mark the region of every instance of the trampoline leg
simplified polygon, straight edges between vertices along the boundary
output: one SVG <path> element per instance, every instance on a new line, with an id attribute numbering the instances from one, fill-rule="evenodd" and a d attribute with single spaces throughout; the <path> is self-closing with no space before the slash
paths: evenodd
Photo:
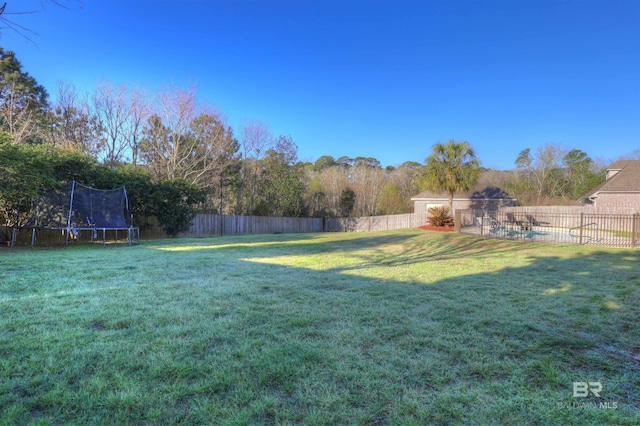
<path id="1" fill-rule="evenodd" d="M 106 247 L 106 229 L 103 228 L 103 247 Z"/>
<path id="2" fill-rule="evenodd" d="M 15 245 L 16 237 L 16 233 L 17 229 L 15 227 L 12 231 L 11 247 L 14 247 Z"/>
<path id="3" fill-rule="evenodd" d="M 133 226 L 132 228 L 128 228 L 127 233 L 127 238 L 129 247 L 130 246 L 136 244 L 136 236 L 137 238 L 137 243 L 139 244 L 140 237 L 139 236 L 139 228 L 134 228 Z"/>
<path id="4" fill-rule="evenodd" d="M 36 238 L 36 230 L 34 229 L 32 229 L 32 233 L 31 244 L 32 248 L 35 244 Z"/>

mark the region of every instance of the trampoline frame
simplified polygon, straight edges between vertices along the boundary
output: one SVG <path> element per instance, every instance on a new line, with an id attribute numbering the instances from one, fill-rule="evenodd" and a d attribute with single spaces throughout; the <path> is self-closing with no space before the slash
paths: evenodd
<path id="1" fill-rule="evenodd" d="M 71 191 L 69 201 L 69 209 L 66 227 L 29 226 L 17 227 L 19 217 L 16 218 L 16 226 L 12 228 L 11 247 L 15 246 L 18 231 L 21 230 L 31 229 L 32 233 L 31 238 L 31 246 L 34 246 L 36 242 L 36 235 L 38 230 L 55 231 L 62 231 L 64 235 L 64 244 L 66 248 L 71 237 L 81 231 L 92 231 L 91 242 L 96 238 L 98 231 L 102 231 L 103 242 L 103 246 L 106 246 L 106 231 L 115 231 L 116 241 L 118 240 L 117 235 L 118 231 L 127 231 L 127 241 L 129 246 L 140 242 L 140 232 L 139 227 L 133 227 L 133 215 L 129 213 L 129 201 L 127 192 L 125 186 L 121 187 L 124 193 L 125 206 L 127 214 L 129 217 L 129 227 L 123 227 L 85 226 L 78 227 L 72 225 L 72 219 L 74 215 L 74 200 L 76 181 L 74 180 L 71 185 Z M 79 184 L 91 190 L 102 191 L 109 191 L 90 187 Z M 127 221 L 125 216 L 125 222 Z"/>

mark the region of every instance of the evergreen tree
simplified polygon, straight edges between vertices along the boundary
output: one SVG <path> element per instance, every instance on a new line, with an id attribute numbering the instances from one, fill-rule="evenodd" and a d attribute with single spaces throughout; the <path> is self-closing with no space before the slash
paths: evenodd
<path id="1" fill-rule="evenodd" d="M 22 65 L 13 51 L 6 51 L 0 46 L 0 129 L 10 134 L 14 143 L 36 142 L 42 142 L 46 123 L 46 112 L 48 108 L 48 95 L 44 87 L 38 84 L 36 80 L 27 73 L 22 70 Z"/>
<path id="2" fill-rule="evenodd" d="M 453 211 L 453 198 L 455 193 L 462 192 L 471 189 L 477 181 L 480 171 L 479 162 L 476 158 L 474 151 L 468 143 L 463 141 L 459 142 L 451 140 L 446 143 L 438 143 L 432 147 L 432 155 L 427 158 L 426 177 L 427 188 L 436 191 L 442 191 L 448 194 L 450 211 Z"/>
<path id="3" fill-rule="evenodd" d="M 341 192 L 340 197 L 339 203 L 340 215 L 343 217 L 349 217 L 352 213 L 355 206 L 356 200 L 356 194 L 351 188 L 347 187 Z"/>

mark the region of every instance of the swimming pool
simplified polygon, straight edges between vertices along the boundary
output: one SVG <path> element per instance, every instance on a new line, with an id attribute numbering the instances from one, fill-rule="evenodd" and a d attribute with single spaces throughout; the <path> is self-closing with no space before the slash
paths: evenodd
<path id="1" fill-rule="evenodd" d="M 537 220 L 521 220 L 517 217 L 510 220 L 505 216 L 497 213 L 495 217 L 489 216 L 481 216 L 475 211 L 465 211 L 466 215 L 460 214 L 460 232 L 483 237 L 527 242 L 541 242 L 557 244 L 586 245 L 595 245 L 613 247 L 640 247 L 640 215 L 597 215 L 593 214 L 565 215 L 537 214 Z"/>
<path id="2" fill-rule="evenodd" d="M 541 227 L 537 226 L 528 227 L 519 227 L 500 226 L 494 227 L 487 230 L 483 229 L 483 235 L 495 238 L 535 241 L 546 242 L 561 244 L 581 244 L 581 238 L 579 234 L 572 233 L 570 229 L 564 228 Z M 587 244 L 591 242 L 595 242 L 600 239 L 590 232 L 583 232 L 582 239 L 582 244 Z"/>

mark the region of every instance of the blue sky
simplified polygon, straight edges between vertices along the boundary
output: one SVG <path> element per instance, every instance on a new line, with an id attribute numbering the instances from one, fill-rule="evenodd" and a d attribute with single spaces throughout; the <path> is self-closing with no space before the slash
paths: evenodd
<path id="1" fill-rule="evenodd" d="M 520 150 L 555 142 L 568 149 L 579 148 L 594 158 L 614 159 L 640 148 L 640 0 L 563 1 L 527 0 L 380 1 L 230 0 L 82 0 L 83 6 L 69 0 L 66 9 L 38 0 L 8 1 L 6 12 L 38 11 L 34 14 L 6 15 L 9 19 L 38 33 L 29 41 L 5 28 L 0 42 L 5 49 L 15 51 L 24 68 L 54 95 L 58 79 L 89 90 L 101 79 L 141 85 L 153 91 L 170 84 L 197 84 L 199 99 L 223 111 L 237 134 L 242 120 L 261 120 L 276 134 L 291 135 L 303 160 L 314 160 L 323 155 L 376 157 L 385 166 L 410 161 L 424 162 L 434 143 L 452 139 L 469 141 L 484 166 L 511 170 Z"/>

